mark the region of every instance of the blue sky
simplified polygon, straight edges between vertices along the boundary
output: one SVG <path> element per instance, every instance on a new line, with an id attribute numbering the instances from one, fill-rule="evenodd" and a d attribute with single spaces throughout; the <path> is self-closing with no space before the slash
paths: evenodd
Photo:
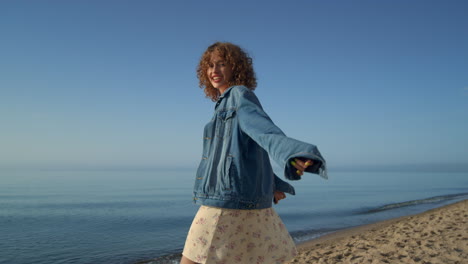
<path id="1" fill-rule="evenodd" d="M 468 3 L 464 1 L 0 1 L 0 167 L 81 168 L 128 168 L 197 167 L 201 154 L 203 125 L 211 118 L 214 105 L 198 87 L 195 71 L 198 60 L 206 47 L 216 41 L 230 41 L 243 47 L 253 58 L 258 80 L 257 94 L 269 115 L 288 136 L 317 145 L 328 162 L 330 169 L 361 169 L 377 167 L 412 167 L 438 169 L 468 168 L 468 23 Z"/>

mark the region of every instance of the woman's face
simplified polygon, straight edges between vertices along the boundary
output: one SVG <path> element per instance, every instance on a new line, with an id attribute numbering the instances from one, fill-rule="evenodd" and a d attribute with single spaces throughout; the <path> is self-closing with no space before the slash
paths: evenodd
<path id="1" fill-rule="evenodd" d="M 209 66 L 207 72 L 208 77 L 213 87 L 219 90 L 221 95 L 229 86 L 229 82 L 232 77 L 232 71 L 230 65 L 228 65 L 224 59 L 219 56 L 218 52 L 212 52 Z"/>

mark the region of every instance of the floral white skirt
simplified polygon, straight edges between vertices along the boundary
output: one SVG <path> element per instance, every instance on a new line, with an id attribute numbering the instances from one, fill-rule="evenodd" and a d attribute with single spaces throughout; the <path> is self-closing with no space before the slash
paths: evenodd
<path id="1" fill-rule="evenodd" d="M 273 208 L 269 208 L 256 210 L 239 210 L 201 206 L 198 211 L 193 221 L 188 234 L 183 252 L 184 256 L 198 263 L 221 264 L 241 263 L 266 264 L 281 264 L 292 259 L 297 253 L 296 247 L 292 239 L 280 218 Z"/>

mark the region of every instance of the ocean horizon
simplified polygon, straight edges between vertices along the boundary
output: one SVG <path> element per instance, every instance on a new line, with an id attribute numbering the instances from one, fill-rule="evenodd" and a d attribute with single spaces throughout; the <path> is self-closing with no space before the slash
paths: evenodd
<path id="1" fill-rule="evenodd" d="M 191 169 L 131 170 L 88 170 L 0 170 L 0 250 L 0 263 L 134 263 L 153 259 L 152 263 L 176 263 L 185 241 L 185 237 L 198 207 L 192 203 L 192 189 L 195 171 Z M 289 181 L 296 189 L 296 196 L 289 196 L 273 207 L 282 219 L 297 244 L 341 229 L 367 224 L 396 217 L 418 213 L 468 198 L 468 172 L 366 171 L 329 171 L 330 179 L 326 180 L 312 174 L 306 174 L 301 181 Z"/>

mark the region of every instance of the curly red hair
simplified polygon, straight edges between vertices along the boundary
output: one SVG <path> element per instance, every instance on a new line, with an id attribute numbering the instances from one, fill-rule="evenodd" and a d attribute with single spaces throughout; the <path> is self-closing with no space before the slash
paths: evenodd
<path id="1" fill-rule="evenodd" d="M 224 59 L 231 68 L 232 72 L 232 79 L 228 82 L 229 86 L 238 85 L 243 85 L 252 90 L 256 89 L 257 83 L 256 78 L 251 57 L 237 45 L 227 42 L 216 42 L 207 48 L 200 60 L 197 70 L 197 76 L 199 80 L 199 85 L 204 91 L 207 97 L 213 101 L 217 101 L 220 95 L 218 89 L 213 87 L 207 74 L 211 58 L 212 52 L 217 52 L 220 57 Z"/>

